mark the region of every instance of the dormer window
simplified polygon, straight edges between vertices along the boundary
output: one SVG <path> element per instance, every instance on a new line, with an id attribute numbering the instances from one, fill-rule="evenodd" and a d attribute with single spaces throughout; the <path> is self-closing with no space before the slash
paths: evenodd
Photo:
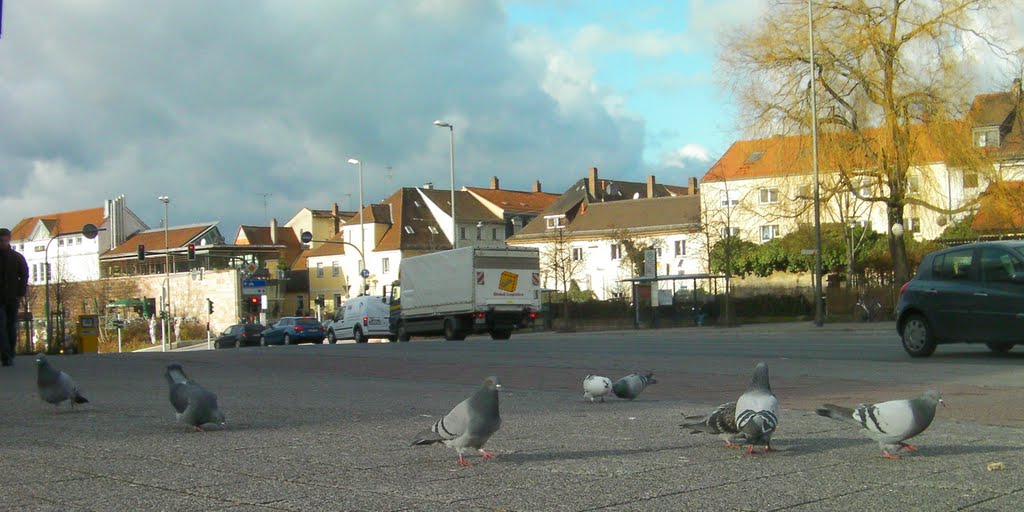
<path id="1" fill-rule="evenodd" d="M 974 133 L 974 142 L 977 147 L 986 147 L 993 146 L 998 147 L 1000 144 L 1000 133 L 998 127 L 985 127 L 983 128 L 975 128 Z"/>
<path id="2" fill-rule="evenodd" d="M 748 157 L 744 163 L 753 163 L 759 160 L 763 155 L 765 151 L 763 150 L 754 150 Z"/>
<path id="3" fill-rule="evenodd" d="M 439 234 L 439 233 L 438 229 L 434 226 L 430 225 L 432 226 L 428 226 L 428 229 L 431 234 L 435 235 Z"/>
<path id="4" fill-rule="evenodd" d="M 567 225 L 566 219 L 564 214 L 560 215 L 553 215 L 545 216 L 546 225 L 547 229 L 556 229 L 565 228 Z"/>

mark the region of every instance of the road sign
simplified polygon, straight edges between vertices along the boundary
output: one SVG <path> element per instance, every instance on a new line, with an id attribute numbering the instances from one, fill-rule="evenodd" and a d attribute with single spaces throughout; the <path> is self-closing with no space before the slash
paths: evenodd
<path id="1" fill-rule="evenodd" d="M 242 291 L 243 295 L 261 295 L 266 294 L 267 281 L 264 279 L 247 279 L 242 281 Z"/>
<path id="2" fill-rule="evenodd" d="M 815 249 L 802 249 L 801 252 L 802 255 L 814 255 L 815 253 Z"/>
<path id="3" fill-rule="evenodd" d="M 645 277 L 655 277 L 657 270 L 657 251 L 654 249 L 645 249 L 643 253 L 644 255 L 644 271 Z"/>
<path id="4" fill-rule="evenodd" d="M 94 224 L 88 223 L 83 226 L 82 231 L 83 236 L 88 239 L 95 239 L 98 233 L 98 228 Z"/>
<path id="5" fill-rule="evenodd" d="M 311 242 L 313 237 L 312 233 L 308 231 L 305 231 L 301 233 L 301 241 L 302 243 L 307 244 Z"/>
<path id="6" fill-rule="evenodd" d="M 370 273 L 371 272 L 367 269 L 365 268 L 360 271 L 360 274 L 363 279 L 364 277 L 364 279 L 369 277 Z"/>

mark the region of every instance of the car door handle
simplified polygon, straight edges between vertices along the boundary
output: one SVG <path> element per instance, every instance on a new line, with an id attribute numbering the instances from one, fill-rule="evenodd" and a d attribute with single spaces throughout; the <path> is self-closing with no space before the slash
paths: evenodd
<path id="1" fill-rule="evenodd" d="M 986 297 L 990 295 L 989 294 L 981 292 L 976 292 L 975 291 L 974 296 Z"/>
<path id="2" fill-rule="evenodd" d="M 933 294 L 937 294 L 939 292 L 935 289 L 926 289 L 922 292 Z"/>
<path id="3" fill-rule="evenodd" d="M 1017 319 L 1024 319 L 1024 313 L 1019 313 L 1015 315 Z"/>

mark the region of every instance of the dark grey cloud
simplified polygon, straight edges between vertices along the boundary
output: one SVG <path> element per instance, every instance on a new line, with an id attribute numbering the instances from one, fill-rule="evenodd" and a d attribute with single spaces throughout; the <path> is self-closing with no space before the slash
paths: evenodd
<path id="1" fill-rule="evenodd" d="M 396 187 L 432 181 L 440 187 L 448 184 L 448 133 L 430 124 L 439 117 L 456 123 L 457 185 L 485 186 L 491 174 L 500 176 L 504 187 L 525 188 L 539 178 L 547 191 L 560 191 L 595 164 L 613 175 L 641 171 L 645 123 L 622 109 L 613 94 L 594 85 L 586 64 L 539 34 L 511 30 L 498 0 L 273 1 L 171 2 L 36 0 L 6 3 L 0 53 L 0 161 L 5 183 L 0 192 L 0 224 L 12 224 L 23 216 L 99 205 L 106 198 L 126 193 L 128 206 L 155 225 L 163 214 L 157 195 L 172 196 L 171 224 L 218 219 L 229 237 L 238 223 L 263 223 L 263 193 L 270 192 L 270 215 L 283 221 L 303 206 L 323 208 L 336 201 L 344 208 L 349 193 L 356 202 L 356 168 L 346 161 L 355 156 L 363 161 L 366 200 L 380 200 Z"/>

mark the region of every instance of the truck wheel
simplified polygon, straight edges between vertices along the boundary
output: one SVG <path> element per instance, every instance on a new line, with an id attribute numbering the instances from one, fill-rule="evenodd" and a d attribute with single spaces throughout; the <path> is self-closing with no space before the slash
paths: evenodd
<path id="1" fill-rule="evenodd" d="M 337 342 L 337 338 L 332 328 L 331 330 L 328 331 L 327 337 L 330 344 L 334 344 Z"/>
<path id="2" fill-rule="evenodd" d="M 461 333 L 456 327 L 456 321 L 450 318 L 445 320 L 444 327 L 444 335 L 445 339 L 450 341 L 459 340 L 465 340 L 466 335 Z"/>
<path id="3" fill-rule="evenodd" d="M 506 340 L 510 339 L 512 332 L 510 329 L 506 329 L 502 330 L 495 329 L 490 332 L 492 340 Z"/>
<path id="4" fill-rule="evenodd" d="M 397 339 L 401 342 L 406 342 L 410 341 L 411 337 L 408 331 L 404 322 L 399 322 L 397 329 Z"/>
<path id="5" fill-rule="evenodd" d="M 993 352 L 999 354 L 1005 354 L 1009 352 L 1013 348 L 1015 344 L 1011 343 L 986 343 L 986 346 Z"/>
<path id="6" fill-rule="evenodd" d="M 368 340 L 364 337 L 363 332 L 360 326 L 355 326 L 353 330 L 353 338 L 356 343 L 366 343 Z"/>

